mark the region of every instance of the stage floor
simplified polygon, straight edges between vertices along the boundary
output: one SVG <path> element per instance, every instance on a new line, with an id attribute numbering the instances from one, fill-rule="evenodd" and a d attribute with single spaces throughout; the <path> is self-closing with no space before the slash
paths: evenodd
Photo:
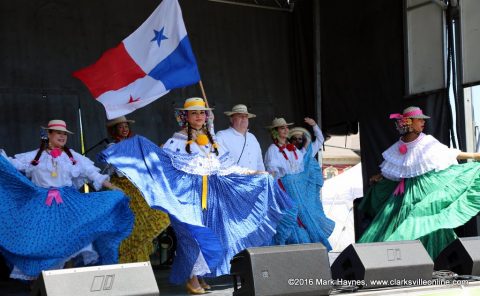
<path id="1" fill-rule="evenodd" d="M 342 295 L 363 296 L 372 295 L 377 296 L 381 295 L 400 296 L 435 296 L 433 295 L 446 296 L 462 295 L 471 296 L 480 296 L 480 281 L 475 282 L 470 282 L 465 285 L 452 285 L 430 286 L 408 287 L 391 287 L 379 289 L 371 289 L 359 290 L 355 292 L 345 292 L 341 293 L 337 291 L 332 291 L 329 295 Z M 168 281 L 170 269 L 154 269 L 155 277 L 160 291 L 160 295 L 165 296 L 180 296 L 189 295 L 186 291 L 185 286 L 172 285 Z M 231 296 L 234 290 L 231 276 L 224 276 L 207 280 L 213 289 L 204 295 L 215 296 Z M 30 291 L 29 286 L 19 281 L 11 280 L 0 280 L 0 296 L 30 296 Z M 339 254 L 339 253 L 329 252 L 329 259 L 332 263 Z"/>
<path id="2" fill-rule="evenodd" d="M 480 282 L 469 282 L 468 285 L 459 286 L 453 285 L 433 286 L 411 287 L 392 287 L 380 289 L 364 290 L 359 290 L 355 292 L 347 293 L 339 293 L 334 291 L 329 295 L 342 295 L 363 296 L 372 295 L 377 296 L 381 295 L 400 296 L 432 296 L 436 295 L 443 296 L 449 296 L 464 295 L 473 296 L 480 295 Z M 155 270 L 155 274 L 161 296 L 184 296 L 189 295 L 183 286 L 175 286 L 168 283 L 168 278 L 169 270 Z M 208 281 L 212 286 L 213 290 L 204 295 L 210 296 L 231 296 L 233 292 L 233 287 L 230 277 L 226 276 Z M 30 292 L 27 285 L 11 280 L 13 281 L 0 281 L 0 295 L 5 296 L 29 296 Z"/>
<path id="3" fill-rule="evenodd" d="M 178 296 L 191 295 L 186 292 L 185 286 L 172 285 L 168 282 L 169 270 L 154 270 L 155 277 L 160 291 L 160 295 L 165 296 Z M 30 296 L 30 290 L 28 285 L 16 280 L 11 280 L 5 281 L 0 281 L 0 296 Z M 231 296 L 233 292 L 233 286 L 230 276 L 224 276 L 212 280 L 208 280 L 208 282 L 212 287 L 213 290 L 204 295 L 215 296 Z"/>

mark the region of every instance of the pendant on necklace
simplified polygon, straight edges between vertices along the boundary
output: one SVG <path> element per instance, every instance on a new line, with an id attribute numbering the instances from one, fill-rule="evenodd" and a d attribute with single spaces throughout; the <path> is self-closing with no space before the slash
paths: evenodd
<path id="1" fill-rule="evenodd" d="M 51 177 L 57 177 L 58 175 L 56 171 L 52 171 L 51 173 Z"/>

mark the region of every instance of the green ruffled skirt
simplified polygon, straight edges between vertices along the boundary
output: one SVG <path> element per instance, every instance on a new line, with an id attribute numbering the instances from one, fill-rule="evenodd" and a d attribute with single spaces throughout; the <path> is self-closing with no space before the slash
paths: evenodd
<path id="1" fill-rule="evenodd" d="M 453 229 L 464 224 L 480 212 L 480 163 L 474 162 L 451 166 L 439 172 L 432 171 L 420 176 L 405 180 L 405 191 L 403 195 L 394 196 L 393 193 L 398 183 L 390 180 L 384 179 L 371 188 L 358 208 L 374 218 L 374 219 L 359 241 L 359 243 L 406 240 L 421 240 L 431 257 L 435 259 L 439 253 L 455 239 L 456 235 Z"/>

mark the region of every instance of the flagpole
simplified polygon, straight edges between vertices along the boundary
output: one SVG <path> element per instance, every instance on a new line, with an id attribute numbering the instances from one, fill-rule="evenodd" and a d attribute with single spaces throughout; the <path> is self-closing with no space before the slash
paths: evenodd
<path id="1" fill-rule="evenodd" d="M 82 119 L 81 106 L 79 101 L 78 110 L 79 121 L 80 131 L 80 136 L 81 154 L 84 155 L 85 155 L 85 148 L 84 139 L 83 126 Z M 89 193 L 89 188 L 87 184 L 84 184 L 84 191 L 85 193 Z"/>
<path id="2" fill-rule="evenodd" d="M 203 86 L 202 80 L 199 80 L 199 84 L 201 92 L 206 104 L 206 107 L 209 108 L 208 100 Z"/>

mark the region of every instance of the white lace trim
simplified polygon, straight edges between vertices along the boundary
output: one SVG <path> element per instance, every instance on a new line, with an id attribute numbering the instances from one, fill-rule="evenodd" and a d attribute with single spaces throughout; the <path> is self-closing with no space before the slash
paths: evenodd
<path id="1" fill-rule="evenodd" d="M 461 150 L 450 148 L 440 142 L 432 136 L 421 133 L 419 137 L 414 141 L 407 143 L 400 140 L 394 144 L 383 153 L 384 162 L 380 165 L 383 177 L 393 180 L 398 180 L 404 178 L 409 178 L 418 176 L 433 170 L 438 171 L 445 169 L 454 164 L 458 163 L 456 159 Z M 405 154 L 400 154 L 399 147 L 406 144 L 407 150 Z"/>
<path id="2" fill-rule="evenodd" d="M 221 175 L 226 175 L 234 173 L 245 174 L 251 172 L 251 170 L 234 165 L 234 161 L 230 158 L 229 153 L 220 147 L 219 148 L 219 157 L 214 152 L 210 152 L 211 144 L 204 146 L 200 146 L 194 142 L 190 146 L 192 154 L 188 154 L 185 150 L 185 143 L 188 138 L 184 135 L 176 132 L 173 137 L 167 141 L 163 147 L 164 151 L 169 155 L 173 166 L 177 169 L 190 174 L 201 175 L 212 175 L 216 174 Z"/>
<path id="3" fill-rule="evenodd" d="M 67 258 L 58 264 L 50 268 L 49 270 L 62 269 L 66 262 L 78 256 L 82 256 L 83 264 L 85 265 L 92 264 L 98 261 L 99 255 L 94 248 L 92 244 L 90 244 L 85 247 L 71 256 Z M 24 273 L 15 265 L 11 271 L 10 278 L 14 279 L 27 280 L 34 280 L 38 277 L 29 276 Z"/>
<path id="4" fill-rule="evenodd" d="M 194 276 L 200 276 L 211 273 L 211 272 L 206 261 L 203 255 L 201 251 L 192 269 L 192 271 L 190 277 L 191 278 Z"/>

